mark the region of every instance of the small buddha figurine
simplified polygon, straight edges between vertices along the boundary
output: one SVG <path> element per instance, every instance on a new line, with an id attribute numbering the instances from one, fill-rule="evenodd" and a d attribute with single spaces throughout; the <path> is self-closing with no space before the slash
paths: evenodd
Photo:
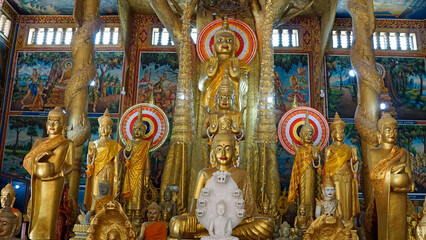
<path id="1" fill-rule="evenodd" d="M 99 195 L 97 196 L 93 196 L 92 199 L 93 203 L 91 204 L 91 208 L 85 216 L 85 220 L 84 224 L 90 224 L 90 218 L 101 211 L 103 208 L 108 202 L 113 200 L 113 196 L 110 193 L 110 183 L 107 179 L 109 178 L 105 174 L 106 178 L 105 179 L 98 183 L 98 189 Z"/>
<path id="2" fill-rule="evenodd" d="M 237 39 L 233 31 L 229 29 L 228 17 L 224 16 L 222 28 L 215 33 L 214 38 L 214 42 L 212 48 L 214 56 L 208 59 L 206 65 L 205 76 L 201 76 L 198 87 L 200 91 L 205 92 L 204 104 L 212 109 L 215 104 L 215 97 L 223 79 L 224 79 L 225 70 L 229 71 L 229 77 L 233 88 L 235 92 L 235 98 L 236 100 L 235 105 L 237 109 L 240 109 L 241 100 L 243 95 L 247 92 L 247 84 L 246 75 L 249 70 L 244 61 L 238 59 L 235 55 L 238 48 Z"/>
<path id="3" fill-rule="evenodd" d="M 425 200 L 423 204 L 423 216 L 416 228 L 416 240 L 426 240 L 426 197 L 425 195 Z"/>
<path id="4" fill-rule="evenodd" d="M 271 215 L 271 210 L 270 203 L 267 197 L 266 198 L 261 204 L 261 213 L 263 216 L 267 216 L 270 217 Z"/>
<path id="5" fill-rule="evenodd" d="M 40 138 L 35 141 L 31 150 L 24 158 L 23 165 L 31 176 L 31 201 L 29 202 L 30 218 L 29 235 L 30 239 L 56 239 L 56 222 L 58 218 L 59 208 L 64 185 L 65 178 L 73 169 L 74 154 L 75 150 L 73 142 L 65 138 L 67 117 L 60 107 L 55 107 L 48 115 L 46 126 L 48 138 Z"/>
<path id="6" fill-rule="evenodd" d="M 109 115 L 108 109 L 106 109 L 104 115 L 98 118 L 99 126 L 99 133 L 100 139 L 93 142 L 89 142 L 88 152 L 87 156 L 88 160 L 87 168 L 87 177 L 84 204 L 86 209 L 90 210 L 94 209 L 93 203 L 95 202 L 92 196 L 97 196 L 101 195 L 99 188 L 99 183 L 104 180 L 109 182 L 110 190 L 110 194 L 114 197 L 118 196 L 119 180 L 119 172 L 121 172 L 121 166 L 118 154 L 122 148 L 120 144 L 110 138 L 112 130 L 113 122 Z"/>
<path id="7" fill-rule="evenodd" d="M 240 238 L 249 239 L 266 239 L 272 236 L 274 229 L 274 223 L 270 218 L 259 216 L 248 173 L 243 169 L 234 167 L 234 162 L 238 155 L 236 148 L 236 141 L 233 135 L 226 131 L 222 131 L 214 136 L 211 154 L 216 167 L 207 168 L 200 171 L 195 185 L 196 187 L 194 192 L 193 199 L 190 210 L 188 214 L 173 217 L 170 222 L 170 235 L 169 239 L 176 239 L 180 236 L 182 238 L 197 238 L 208 235 L 208 231 L 198 222 L 195 213 L 196 208 L 195 204 L 199 198 L 202 190 L 213 176 L 217 172 L 224 171 L 229 172 L 231 177 L 241 191 L 245 204 L 245 216 L 241 223 L 234 229 L 232 235 Z"/>
<path id="8" fill-rule="evenodd" d="M 318 218 L 322 215 L 335 216 L 340 218 L 342 215 L 341 205 L 339 201 L 335 198 L 335 188 L 334 183 L 329 176 L 328 176 L 324 182 L 322 191 L 323 195 L 323 200 L 317 200 L 317 202 L 315 212 L 315 217 Z"/>
<path id="9" fill-rule="evenodd" d="M 209 145 L 211 145 L 214 135 L 219 132 L 219 125 L 218 120 L 224 116 L 228 116 L 231 122 L 227 128 L 234 134 L 237 139 L 242 140 L 245 138 L 241 119 L 244 111 L 244 109 L 240 112 L 235 110 L 234 104 L 235 102 L 235 97 L 234 90 L 229 79 L 228 70 L 225 70 L 225 75 L 215 97 L 215 103 L 213 107 L 209 109 L 206 115 L 203 127 L 204 131 L 203 138 L 209 138 Z"/>
<path id="10" fill-rule="evenodd" d="M 313 219 L 311 216 L 307 216 L 306 213 L 306 209 L 304 205 L 302 203 L 299 207 L 299 214 L 296 216 L 294 224 L 295 227 L 293 231 L 297 232 L 296 233 L 297 236 L 298 234 L 298 232 L 301 231 L 303 235 L 309 227 L 313 221 Z"/>
<path id="11" fill-rule="evenodd" d="M 10 196 L 10 194 L 7 194 L 3 209 L 1 213 L 0 214 L 0 240 L 15 240 L 16 231 L 18 228 L 19 221 L 18 216 L 14 213 L 13 213 L 11 208 L 12 202 Z M 3 205 L 3 200 L 2 203 Z"/>
<path id="12" fill-rule="evenodd" d="M 162 222 L 160 221 L 161 215 L 161 209 L 160 207 L 157 203 L 153 202 L 148 206 L 147 218 L 148 216 L 148 222 L 143 223 L 141 227 L 139 238 L 139 240 L 163 240 L 167 239 L 167 230 L 166 225 Z"/>
<path id="13" fill-rule="evenodd" d="M 226 214 L 226 204 L 223 200 L 219 200 L 216 205 L 216 210 L 217 216 L 212 218 L 208 227 L 208 231 L 210 235 L 211 236 L 205 236 L 200 239 L 203 240 L 212 240 L 217 239 L 226 240 L 239 239 L 231 236 L 232 232 L 232 227 L 231 218 L 227 217 Z"/>
<path id="14" fill-rule="evenodd" d="M 140 109 L 138 118 L 133 125 L 132 132 L 133 140 L 129 140 L 126 142 L 126 146 L 123 152 L 126 159 L 126 171 L 122 193 L 126 206 L 126 213 L 132 222 L 136 222 L 136 225 L 140 225 L 139 221 L 142 215 L 143 198 L 143 194 L 149 186 L 150 163 L 149 154 L 149 150 L 151 145 L 151 141 L 145 139 L 145 135 L 147 128 L 146 124 L 142 121 L 142 109 Z"/>
<path id="15" fill-rule="evenodd" d="M 329 173 L 335 186 L 336 198 L 342 206 L 342 214 L 340 218 L 345 221 L 352 221 L 360 212 L 358 193 L 357 168 L 357 164 L 358 159 L 357 150 L 344 143 L 345 133 L 344 131 L 346 123 L 341 120 L 337 112 L 333 122 L 330 126 L 331 133 L 334 143 L 326 148 L 325 158 L 324 173 Z"/>
<path id="16" fill-rule="evenodd" d="M 290 181 L 289 192 L 287 202 L 292 205 L 298 193 L 299 199 L 299 204 L 303 204 L 306 209 L 306 213 L 308 217 L 312 217 L 314 214 L 315 197 L 316 187 L 316 168 L 320 165 L 319 161 L 319 147 L 321 143 L 317 145 L 313 145 L 313 137 L 315 132 L 309 121 L 309 115 L 307 110 L 306 114 L 305 123 L 301 129 L 300 134 L 302 146 L 299 146 L 293 142 L 296 152 Z"/>
<path id="17" fill-rule="evenodd" d="M 108 231 L 107 235 L 107 239 L 105 240 L 121 240 L 119 231 L 115 228 L 112 228 L 112 229 Z"/>
<path id="18" fill-rule="evenodd" d="M 176 203 L 172 201 L 172 191 L 169 189 L 165 189 L 163 197 L 164 201 L 160 203 L 161 212 L 164 214 L 166 211 L 167 213 L 167 218 L 162 217 L 164 221 L 169 222 L 171 218 L 177 215 L 177 210 Z"/>
<path id="19" fill-rule="evenodd" d="M 369 149 L 367 153 L 369 164 L 370 179 L 374 188 L 374 192 L 375 204 L 377 212 L 378 230 L 378 240 L 390 240 L 405 239 L 407 235 L 407 192 L 414 192 L 414 185 L 408 151 L 399 147 L 395 146 L 397 140 L 398 130 L 397 121 L 388 113 L 384 113 L 378 123 L 378 137 L 380 145 L 376 148 Z"/>
<path id="20" fill-rule="evenodd" d="M 291 227 L 288 222 L 285 221 L 285 222 L 281 224 L 280 231 L 279 229 L 280 237 L 279 236 L 278 240 L 292 240 L 294 239 L 290 237 L 291 231 Z"/>
<path id="21" fill-rule="evenodd" d="M 16 192 L 13 187 L 12 184 L 8 183 L 1 191 L 1 206 L 3 210 L 6 207 L 5 203 L 6 204 L 7 195 L 11 196 L 10 197 L 11 203 L 11 211 L 17 216 L 18 222 L 16 230 L 15 235 L 19 234 L 20 230 L 21 230 L 22 220 L 23 217 L 21 212 L 17 209 L 13 208 L 16 198 Z M 0 210 L 0 214 L 1 212 L 2 210 Z"/>

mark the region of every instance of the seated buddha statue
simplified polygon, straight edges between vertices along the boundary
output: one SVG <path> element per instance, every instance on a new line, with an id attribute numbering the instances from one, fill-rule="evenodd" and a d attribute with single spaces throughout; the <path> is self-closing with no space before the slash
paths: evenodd
<path id="1" fill-rule="evenodd" d="M 10 196 L 10 194 L 7 194 L 4 206 L 1 213 L 0 214 L 0 240 L 13 240 L 18 239 L 14 237 L 16 233 L 16 229 L 18 228 L 19 220 L 17 216 L 12 211 L 11 205 L 12 203 Z"/>
<path id="2" fill-rule="evenodd" d="M 232 178 L 242 192 L 242 195 L 245 202 L 245 217 L 239 225 L 232 230 L 232 235 L 244 239 L 266 239 L 271 237 L 274 231 L 274 222 L 270 218 L 259 216 L 253 193 L 249 175 L 244 169 L 234 167 L 234 158 L 237 158 L 239 153 L 236 150 L 236 141 L 233 135 L 226 131 L 221 131 L 213 138 L 212 153 L 212 157 L 216 167 L 203 169 L 199 172 L 194 191 L 192 204 L 188 214 L 177 216 L 171 219 L 169 227 L 170 235 L 169 239 L 187 238 L 199 238 L 208 235 L 208 231 L 198 222 L 195 212 L 196 208 L 196 203 L 200 195 L 201 190 L 203 189 L 216 171 L 226 171 L 230 173 Z"/>
<path id="3" fill-rule="evenodd" d="M 311 216 L 307 216 L 306 213 L 306 208 L 303 203 L 299 206 L 298 213 L 298 214 L 295 219 L 294 223 L 294 227 L 292 231 L 296 234 L 297 236 L 300 231 L 302 234 L 303 235 L 304 234 L 312 223 L 313 222 L 313 218 Z"/>
<path id="4" fill-rule="evenodd" d="M 335 216 L 341 218 L 342 214 L 342 207 L 340 202 L 335 197 L 335 187 L 334 183 L 329 176 L 328 176 L 324 182 L 322 191 L 323 195 L 323 199 L 321 200 L 317 200 L 317 202 L 315 212 L 315 217 L 318 218 L 322 215 Z"/>
<path id="5" fill-rule="evenodd" d="M 218 89 L 224 77 L 225 70 L 229 71 L 229 76 L 232 86 L 235 91 L 235 98 L 236 100 L 235 105 L 239 110 L 241 106 L 240 104 L 242 97 L 247 91 L 247 82 L 246 75 L 249 69 L 248 68 L 244 61 L 238 59 L 235 55 L 239 47 L 238 40 L 235 35 L 235 34 L 229 27 L 227 16 L 223 20 L 222 28 L 215 33 L 214 38 L 214 42 L 212 48 L 214 56 L 208 59 L 206 65 L 205 76 L 202 76 L 199 81 L 199 90 L 205 92 L 204 105 L 213 108 Z"/>
<path id="6" fill-rule="evenodd" d="M 13 187 L 12 184 L 8 183 L 1 191 L 1 208 L 0 213 L 6 206 L 6 202 L 8 194 L 10 197 L 11 203 L 10 208 L 11 206 L 11 211 L 17 216 L 18 224 L 17 229 L 16 227 L 15 235 L 19 234 L 20 230 L 21 230 L 22 220 L 23 217 L 21 212 L 17 209 L 13 208 L 16 198 L 16 192 Z"/>

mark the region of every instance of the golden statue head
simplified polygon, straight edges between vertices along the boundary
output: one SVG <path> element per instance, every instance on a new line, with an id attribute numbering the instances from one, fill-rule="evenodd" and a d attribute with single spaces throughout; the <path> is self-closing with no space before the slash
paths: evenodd
<path id="1" fill-rule="evenodd" d="M 66 123 L 67 117 L 65 113 L 62 109 L 62 108 L 58 106 L 49 112 L 48 117 L 46 124 L 46 127 L 48 135 L 58 135 L 60 134 L 65 135 L 66 131 Z"/>
<path id="2" fill-rule="evenodd" d="M 18 226 L 18 217 L 12 212 L 11 205 L 11 201 L 10 194 L 7 194 L 5 204 L 5 206 L 0 214 L 0 238 L 5 239 L 14 239 L 15 231 Z"/>
<path id="3" fill-rule="evenodd" d="M 145 136 L 145 135 L 147 128 L 146 124 L 143 122 L 142 111 L 142 106 L 139 110 L 138 117 L 136 121 L 134 122 L 132 130 L 133 138 L 135 140 L 142 140 Z"/>
<path id="4" fill-rule="evenodd" d="M 302 144 L 304 143 L 308 143 L 308 144 L 313 142 L 313 137 L 315 132 L 314 129 L 310 123 L 308 109 L 306 112 L 305 123 L 302 127 L 300 131 L 300 135 Z"/>
<path id="5" fill-rule="evenodd" d="M 109 115 L 109 111 L 108 108 L 107 108 L 102 116 L 98 118 L 99 128 L 99 133 L 100 137 L 110 138 L 108 137 L 111 135 L 113 122 Z"/>
<path id="6" fill-rule="evenodd" d="M 161 218 L 160 211 L 161 213 L 161 208 L 156 202 L 152 202 L 148 207 L 147 209 L 148 211 L 147 213 L 148 221 L 160 221 L 160 216 Z"/>
<path id="7" fill-rule="evenodd" d="M 265 200 L 263 201 L 261 205 L 262 213 L 264 215 L 268 215 L 270 211 L 270 202 L 267 196 L 266 198 L 265 196 Z"/>
<path id="8" fill-rule="evenodd" d="M 112 228 L 112 229 L 108 231 L 107 236 L 107 240 L 121 240 L 120 233 L 116 228 Z"/>
<path id="9" fill-rule="evenodd" d="M 223 23 L 221 29 L 220 29 L 215 33 L 214 37 L 213 52 L 215 56 L 220 55 L 226 55 L 234 57 L 239 45 L 236 37 L 234 32 L 229 28 L 229 25 L 227 16 L 225 16 L 223 20 Z"/>
<path id="10" fill-rule="evenodd" d="M 298 208 L 300 216 L 305 216 L 306 212 L 306 208 L 304 204 L 303 203 L 299 205 L 299 210 Z"/>
<path id="11" fill-rule="evenodd" d="M 1 207 L 4 208 L 5 208 L 5 204 L 7 199 L 8 194 L 9 195 L 11 202 L 11 206 L 12 208 L 16 199 L 16 192 L 13 187 L 12 184 L 8 183 L 1 191 Z"/>
<path id="12" fill-rule="evenodd" d="M 171 201 L 173 196 L 172 192 L 168 187 L 164 192 L 163 199 L 167 202 Z"/>
<path id="13" fill-rule="evenodd" d="M 217 109 L 229 110 L 233 110 L 235 97 L 234 89 L 233 88 L 229 78 L 229 73 L 227 68 L 225 68 L 223 79 L 219 87 L 215 97 L 215 104 L 214 108 Z"/>
<path id="14" fill-rule="evenodd" d="M 398 124 L 395 118 L 394 118 L 388 113 L 384 113 L 378 122 L 378 131 L 377 135 L 379 140 L 379 143 L 386 143 L 395 144 L 397 139 L 398 131 Z"/>
<path id="15" fill-rule="evenodd" d="M 211 151 L 211 156 L 214 160 L 213 163 L 219 166 L 224 166 L 228 165 L 232 166 L 232 164 L 236 165 L 239 153 L 238 149 L 237 149 L 235 141 L 235 137 L 228 131 L 219 131 L 219 133 L 214 137 L 212 146 Z"/>
<path id="16" fill-rule="evenodd" d="M 330 129 L 332 137 L 334 141 L 343 142 L 345 134 L 344 131 L 346 125 L 344 121 L 342 121 L 340 117 L 337 112 L 336 112 L 334 120 L 330 125 Z"/>

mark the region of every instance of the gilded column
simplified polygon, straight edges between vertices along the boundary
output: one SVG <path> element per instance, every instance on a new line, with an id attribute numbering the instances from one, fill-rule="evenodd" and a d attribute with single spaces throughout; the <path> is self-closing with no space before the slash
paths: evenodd
<path id="1" fill-rule="evenodd" d="M 70 194 L 77 202 L 80 180 L 80 172 L 82 160 L 83 148 L 83 143 L 90 137 L 90 124 L 88 120 L 88 86 L 90 81 L 96 77 L 96 67 L 94 61 L 94 35 L 99 30 L 101 23 L 99 15 L 99 4 L 100 0 L 75 0 L 74 18 L 79 26 L 74 35 L 71 47 L 74 64 L 70 81 L 65 90 L 65 104 L 68 115 L 68 131 L 67 135 L 68 139 L 74 141 L 76 149 L 75 160 L 73 164 L 74 168 L 72 172 L 69 176 Z"/>

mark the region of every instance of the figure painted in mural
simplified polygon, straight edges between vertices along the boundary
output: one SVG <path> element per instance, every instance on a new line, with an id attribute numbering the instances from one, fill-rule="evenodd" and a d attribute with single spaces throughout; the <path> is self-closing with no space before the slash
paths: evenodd
<path id="1" fill-rule="evenodd" d="M 302 205 L 299 205 L 298 214 L 295 219 L 294 226 L 294 230 L 293 230 L 296 234 L 297 236 L 298 232 L 302 232 L 304 234 L 312 223 L 313 221 L 313 217 L 311 216 L 307 216 L 306 213 L 306 208 L 304 204 L 300 204 Z"/>
<path id="2" fill-rule="evenodd" d="M 43 92 L 44 87 L 43 86 L 43 81 L 40 81 L 40 83 L 38 83 L 36 94 L 31 103 L 22 106 L 21 109 L 27 108 L 32 111 L 42 111 L 43 109 L 44 104 L 43 99 L 42 97 L 46 95 Z"/>
<path id="3" fill-rule="evenodd" d="M 179 235 L 183 238 L 198 238 L 207 235 L 208 231 L 199 223 L 195 215 L 196 202 L 199 197 L 201 190 L 212 177 L 214 172 L 219 171 L 226 171 L 231 173 L 231 176 L 243 193 L 243 197 L 245 201 L 245 218 L 233 231 L 232 235 L 244 239 L 266 239 L 272 236 L 274 229 L 274 222 L 269 218 L 259 216 L 248 173 L 243 169 L 234 167 L 234 163 L 239 154 L 236 148 L 236 141 L 233 135 L 226 131 L 220 131 L 214 138 L 211 153 L 217 167 L 207 168 L 200 171 L 195 185 L 196 187 L 194 193 L 190 211 L 187 215 L 176 216 L 170 220 L 170 235 L 171 239 L 177 239 Z"/>
<path id="4" fill-rule="evenodd" d="M 235 54 L 238 49 L 238 41 L 233 31 L 229 27 L 227 16 L 223 20 L 222 28 L 215 33 L 214 38 L 214 43 L 212 47 L 214 56 L 208 59 L 206 66 L 206 76 L 201 77 L 199 84 L 199 90 L 205 92 L 204 105 L 208 106 L 212 109 L 215 104 L 215 97 L 218 90 L 224 77 L 225 69 L 227 69 L 229 73 L 229 77 L 233 88 L 235 92 L 235 105 L 237 109 L 241 109 L 241 101 L 242 97 L 247 91 L 246 75 L 249 70 L 248 66 L 246 65 L 244 61 L 238 59 Z"/>
<path id="5" fill-rule="evenodd" d="M 298 78 L 293 74 L 290 78 L 290 83 L 291 85 L 287 88 L 284 90 L 288 90 L 292 89 L 294 91 L 290 94 L 289 94 L 287 98 L 288 102 L 293 102 L 295 97 L 298 103 L 306 103 L 306 99 L 305 97 L 306 93 L 299 93 L 303 90 L 306 90 L 308 87 L 306 81 Z M 299 82 L 302 82 L 302 86 L 299 85 Z"/>
<path id="6" fill-rule="evenodd" d="M 316 184 L 316 169 L 319 165 L 319 147 L 321 143 L 317 145 L 313 145 L 314 128 L 310 125 L 308 111 L 306 114 L 305 123 L 300 131 L 301 142 L 302 146 L 298 146 L 295 142 L 293 145 L 296 149 L 296 153 L 293 167 L 290 182 L 288 200 L 289 205 L 293 203 L 297 194 L 299 197 L 299 204 L 303 204 L 306 208 L 307 216 L 312 217 L 314 215 Z"/>
<path id="7" fill-rule="evenodd" d="M 36 96 L 37 92 L 38 83 L 38 79 L 40 76 L 36 68 L 33 68 L 33 74 L 27 79 L 27 83 L 26 85 L 28 89 L 27 93 L 23 98 L 21 101 L 22 106 L 26 105 L 31 104 L 34 97 Z"/>
<path id="8" fill-rule="evenodd" d="M 71 78 L 72 68 L 72 64 L 71 62 L 67 62 L 65 65 L 65 69 L 63 70 L 60 78 L 57 83 L 62 84 L 67 84 L 70 78 Z"/>
<path id="9" fill-rule="evenodd" d="M 29 235 L 30 239 L 56 239 L 56 222 L 58 218 L 58 212 L 64 185 L 64 179 L 73 169 L 74 154 L 75 150 L 73 142 L 65 138 L 67 117 L 60 107 L 55 107 L 48 115 L 46 126 L 48 138 L 40 138 L 35 141 L 31 150 L 25 157 L 23 165 L 31 176 L 31 200 L 29 203 L 31 211 L 28 214 L 30 218 Z"/>
<path id="10" fill-rule="evenodd" d="M 12 201 L 10 195 L 11 194 L 7 194 L 5 199 L 4 206 L 1 213 L 0 214 L 0 240 L 16 240 L 18 239 L 14 237 L 20 228 L 18 216 L 12 212 L 12 208 L 11 207 Z"/>
<path id="11" fill-rule="evenodd" d="M 147 128 L 146 124 L 142 120 L 142 109 L 140 109 L 138 118 L 133 125 L 132 132 L 133 140 L 129 140 L 126 142 L 126 146 L 124 150 L 124 155 L 126 159 L 126 171 L 122 194 L 126 204 L 126 213 L 133 222 L 140 224 L 140 219 L 142 216 L 142 207 L 144 203 L 143 195 L 149 186 L 150 162 L 149 150 L 151 145 L 151 141 L 145 139 L 145 135 Z"/>
<path id="12" fill-rule="evenodd" d="M 230 81 L 228 71 L 229 70 L 225 69 L 224 78 L 220 85 L 220 86 L 215 97 L 215 103 L 214 107 L 208 110 L 204 121 L 203 130 L 204 128 L 203 138 L 209 138 L 209 145 L 211 145 L 214 136 L 220 131 L 219 124 L 219 119 L 225 116 L 230 120 L 229 125 L 223 127 L 229 128 L 230 132 L 235 135 L 236 139 L 242 140 L 245 138 L 243 130 L 242 115 L 244 110 L 243 108 L 242 112 L 236 111 L 234 106 L 235 98 L 234 90 Z"/>
<path id="13" fill-rule="evenodd" d="M 425 198 L 423 205 L 423 216 L 421 220 L 418 224 L 416 230 L 416 240 L 426 240 L 426 195 Z"/>
<path id="14" fill-rule="evenodd" d="M 140 83 L 145 83 L 145 84 L 149 82 L 150 82 L 151 73 L 147 70 L 145 70 L 145 72 L 144 76 L 140 81 Z"/>
<path id="15" fill-rule="evenodd" d="M 17 235 L 20 231 L 22 223 L 22 213 L 17 209 L 13 208 L 16 198 L 16 192 L 12 184 L 8 183 L 1 191 L 1 208 L 4 209 L 6 208 L 6 202 L 8 194 L 11 202 L 10 207 L 11 207 L 11 211 L 17 216 L 18 226 L 16 229 L 15 235 Z M 3 210 L 0 210 L 0 214 L 1 212 Z"/>
<path id="16" fill-rule="evenodd" d="M 166 225 L 162 222 L 160 221 L 161 217 L 161 209 L 159 205 L 155 202 L 152 202 L 148 207 L 147 218 L 148 216 L 148 222 L 143 223 L 141 227 L 139 238 L 139 240 L 163 240 L 167 239 L 167 230 Z"/>
<path id="17" fill-rule="evenodd" d="M 340 201 L 335 198 L 335 194 L 336 192 L 334 183 L 330 177 L 329 175 L 324 182 L 323 185 L 322 191 L 323 195 L 323 199 L 321 200 L 317 200 L 315 212 L 315 218 L 319 218 L 320 216 L 325 214 L 331 216 L 333 216 L 341 218 L 342 214 L 342 207 Z"/>
<path id="18" fill-rule="evenodd" d="M 275 71 L 274 72 L 274 84 L 276 103 L 276 108 L 280 110 L 282 114 L 286 112 L 286 108 L 284 102 L 282 98 L 282 95 L 284 95 L 286 89 L 283 90 L 283 86 L 280 78 L 279 77 L 279 73 Z"/>
<path id="19" fill-rule="evenodd" d="M 122 148 L 120 144 L 110 138 L 112 130 L 113 122 L 109 115 L 108 109 L 106 109 L 104 115 L 98 118 L 100 139 L 89 143 L 87 158 L 88 160 L 86 174 L 87 172 L 87 177 L 84 203 L 86 210 L 90 210 L 94 207 L 92 205 L 94 201 L 93 196 L 97 196 L 100 195 L 99 183 L 104 179 L 109 182 L 111 189 L 110 193 L 113 199 L 118 195 L 119 182 L 121 169 L 120 162 L 118 155 Z"/>
<path id="20" fill-rule="evenodd" d="M 357 168 L 358 157 L 356 148 L 352 148 L 344 142 L 345 134 L 344 130 L 346 125 L 344 121 L 341 120 L 337 112 L 333 122 L 330 126 L 331 134 L 334 143 L 326 148 L 325 159 L 324 173 L 329 174 L 334 183 L 336 192 L 336 199 L 341 203 L 343 215 L 339 217 L 345 221 L 352 221 L 360 212 L 358 193 Z"/>
<path id="21" fill-rule="evenodd" d="M 177 207 L 175 202 L 173 201 L 172 200 L 172 192 L 170 189 L 166 189 L 163 196 L 164 202 L 163 200 L 160 204 L 160 206 L 162 213 L 167 211 L 167 218 L 165 219 L 163 218 L 164 221 L 169 222 L 171 218 L 177 215 Z"/>
<path id="22" fill-rule="evenodd" d="M 414 184 L 411 172 L 411 165 L 409 161 L 409 155 L 407 150 L 395 146 L 397 140 L 398 130 L 398 125 L 396 120 L 388 113 L 384 113 L 378 122 L 378 131 L 377 135 L 380 145 L 376 148 L 369 149 L 367 155 L 371 165 L 369 163 L 370 179 L 374 188 L 374 192 L 375 204 L 377 212 L 379 240 L 390 240 L 405 239 L 407 235 L 407 192 L 414 192 Z"/>

